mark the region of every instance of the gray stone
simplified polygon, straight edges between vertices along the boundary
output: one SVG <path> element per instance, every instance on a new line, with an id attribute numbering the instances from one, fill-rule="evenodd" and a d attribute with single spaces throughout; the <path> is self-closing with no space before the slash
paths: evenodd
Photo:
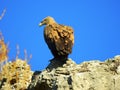
<path id="1" fill-rule="evenodd" d="M 51 61 L 47 68 L 40 73 L 36 75 L 36 78 L 32 79 L 32 81 L 29 86 L 28 90 L 120 90 L 120 56 L 118 55 L 114 57 L 114 58 L 106 60 L 105 62 L 101 62 L 97 60 L 96 62 L 96 60 L 80 63 L 82 64 L 76 64 L 73 60 L 69 59 L 65 62 L 62 63 L 62 62 L 55 60 Z M 33 76 L 34 78 L 34 75 Z"/>

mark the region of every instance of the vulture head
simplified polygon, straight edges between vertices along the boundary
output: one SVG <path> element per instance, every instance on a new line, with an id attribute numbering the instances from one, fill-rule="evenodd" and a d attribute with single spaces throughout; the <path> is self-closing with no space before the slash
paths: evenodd
<path id="1" fill-rule="evenodd" d="M 55 20 L 51 17 L 49 16 L 45 18 L 40 22 L 39 26 L 48 25 L 55 23 Z"/>

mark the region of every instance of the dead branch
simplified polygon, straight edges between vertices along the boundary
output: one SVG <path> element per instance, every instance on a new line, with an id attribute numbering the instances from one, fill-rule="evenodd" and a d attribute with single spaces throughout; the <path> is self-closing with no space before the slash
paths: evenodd
<path id="1" fill-rule="evenodd" d="M 4 16 L 6 11 L 6 8 L 5 8 L 0 16 L 0 19 L 1 21 Z"/>

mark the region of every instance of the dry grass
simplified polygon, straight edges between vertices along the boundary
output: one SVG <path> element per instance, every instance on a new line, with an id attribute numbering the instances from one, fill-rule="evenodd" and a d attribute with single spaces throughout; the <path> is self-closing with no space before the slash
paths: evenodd
<path id="1" fill-rule="evenodd" d="M 0 68 L 1 68 L 0 75 L 0 90 L 26 90 L 28 86 L 31 81 L 31 79 L 33 72 L 32 72 L 30 67 L 27 62 L 27 58 L 24 59 L 26 60 L 23 60 L 17 57 L 14 61 L 11 62 L 11 61 L 4 63 L 4 62 L 8 60 L 8 50 L 7 46 L 4 42 L 4 40 L 2 35 L 0 32 L 0 65 L 1 63 Z"/>

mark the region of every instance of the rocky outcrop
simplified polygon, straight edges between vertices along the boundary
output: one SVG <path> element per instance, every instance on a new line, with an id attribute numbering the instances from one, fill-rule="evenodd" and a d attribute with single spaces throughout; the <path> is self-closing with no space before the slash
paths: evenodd
<path id="1" fill-rule="evenodd" d="M 84 62 L 80 64 L 76 64 L 73 60 L 69 59 L 66 61 L 59 60 L 54 59 L 50 61 L 50 63 L 45 70 L 41 71 L 36 71 L 33 73 L 30 68 L 30 67 L 25 60 L 17 59 L 16 60 L 11 62 L 7 62 L 2 68 L 2 72 L 0 72 L 0 90 L 120 90 L 120 55 L 118 55 L 114 57 L 114 58 L 106 60 L 107 61 L 103 62 L 96 60 Z"/>
<path id="2" fill-rule="evenodd" d="M 76 64 L 73 60 L 69 59 L 65 62 L 63 62 L 59 60 L 52 60 L 46 69 L 42 71 L 38 71 L 34 72 L 34 74 L 32 78 L 32 82 L 30 84 L 28 88 L 28 90 L 120 90 L 120 56 L 118 55 L 111 59 L 109 59 L 104 62 L 96 61 L 92 61 L 84 62 L 80 64 Z"/>

